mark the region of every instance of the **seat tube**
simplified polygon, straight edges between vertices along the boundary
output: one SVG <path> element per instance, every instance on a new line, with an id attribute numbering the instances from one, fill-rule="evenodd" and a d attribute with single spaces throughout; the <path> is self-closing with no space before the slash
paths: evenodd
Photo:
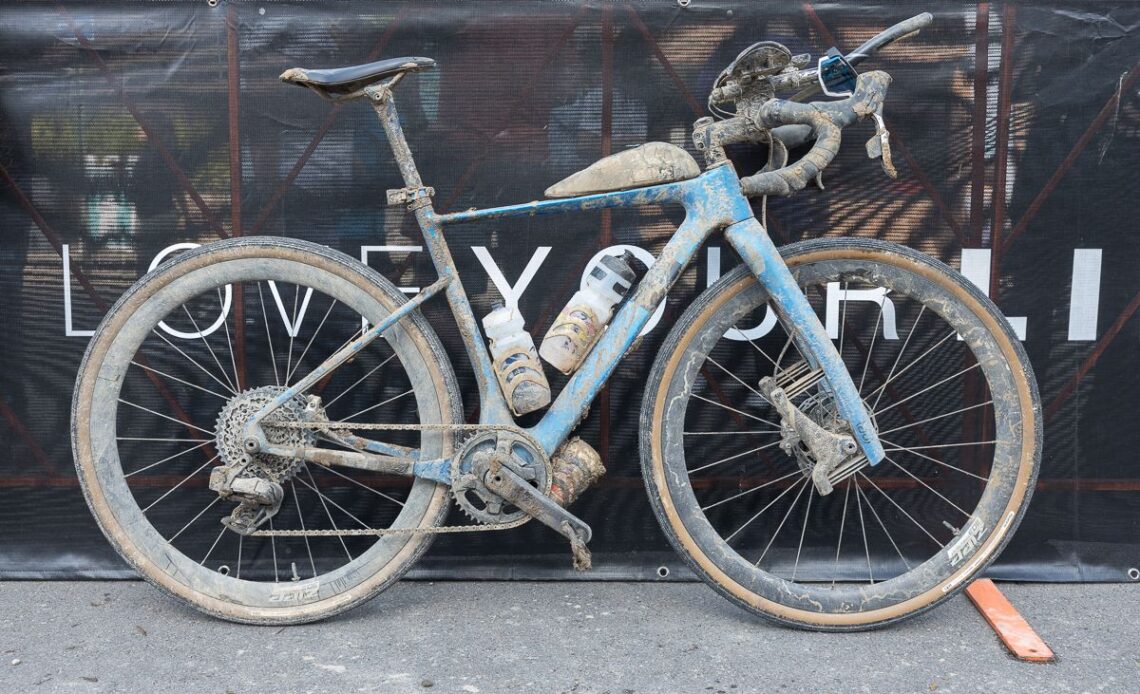
<path id="1" fill-rule="evenodd" d="M 497 381 L 489 355 L 464 287 L 455 267 L 454 261 L 445 239 L 440 221 L 434 210 L 430 192 L 414 199 L 409 206 L 415 215 L 434 266 L 439 276 L 449 280 L 446 290 L 446 296 L 476 376 L 480 397 L 480 421 L 484 423 L 513 423 L 508 406 Z M 391 88 L 382 87 L 373 91 L 369 88 L 369 97 L 382 125 L 407 188 L 413 190 L 423 189 L 423 183 L 401 126 Z"/>
<path id="2" fill-rule="evenodd" d="M 815 365 L 821 368 L 833 392 L 840 413 L 851 426 L 854 435 L 869 463 L 876 466 L 886 455 L 862 400 L 845 364 L 807 298 L 801 290 L 763 226 L 754 217 L 727 227 L 725 237 L 764 286 L 776 311 L 786 322 L 786 328 L 793 331 L 797 346 L 807 351 L 806 357 L 815 361 Z"/>

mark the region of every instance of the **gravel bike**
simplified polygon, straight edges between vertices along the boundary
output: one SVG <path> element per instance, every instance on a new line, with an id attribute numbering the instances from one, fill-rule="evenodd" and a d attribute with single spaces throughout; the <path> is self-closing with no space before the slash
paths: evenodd
<path id="1" fill-rule="evenodd" d="M 884 625 L 921 612 L 955 595 L 1002 551 L 1024 512 L 1037 474 L 1041 443 L 1040 402 L 1027 357 L 1005 319 L 981 292 L 943 263 L 905 247 L 868 239 L 819 239 L 776 248 L 748 198 L 795 193 L 817 178 L 839 150 L 842 129 L 866 118 L 877 124 L 867 150 L 893 176 L 888 136 L 881 115 L 891 77 L 853 69 L 875 51 L 930 24 L 925 13 L 891 27 L 845 57 L 834 49 L 815 64 L 773 41 L 751 45 L 720 74 L 693 137 L 705 167 L 675 144 L 653 143 L 612 155 L 552 186 L 540 202 L 439 214 L 400 126 L 393 89 L 407 75 L 434 66 L 429 58 L 400 58 L 333 70 L 289 69 L 281 78 L 336 102 L 364 98 L 378 113 L 405 185 L 386 194 L 389 204 L 406 205 L 417 220 L 439 278 L 410 298 L 371 268 L 325 246 L 282 238 L 233 238 L 185 252 L 140 279 L 108 312 L 87 349 L 74 394 L 72 440 L 80 481 L 94 515 L 115 548 L 146 580 L 211 615 L 246 623 L 294 623 L 319 619 L 359 604 L 398 580 L 440 533 L 504 530 L 535 519 L 567 538 L 577 567 L 589 567 L 591 528 L 567 508 L 604 470 L 595 450 L 572 433 L 619 362 L 710 234 L 720 233 L 743 262 L 696 298 L 672 328 L 645 385 L 640 434 L 641 464 L 649 498 L 668 539 L 696 574 L 733 603 L 789 626 L 845 631 Z M 501 387 L 504 365 L 491 357 L 445 239 L 444 227 L 475 221 L 644 205 L 681 206 L 685 218 L 546 411 L 532 426 L 520 425 Z M 453 368 L 420 307 L 438 295 L 445 297 L 478 383 L 478 422 L 467 424 Z M 739 177 L 724 147 L 748 143 L 768 144 L 769 163 L 757 174 Z M 472 523 L 444 524 L 452 498 Z M 789 150 L 809 143 L 810 151 L 789 163 Z M 821 89 L 834 100 L 805 101 Z"/>

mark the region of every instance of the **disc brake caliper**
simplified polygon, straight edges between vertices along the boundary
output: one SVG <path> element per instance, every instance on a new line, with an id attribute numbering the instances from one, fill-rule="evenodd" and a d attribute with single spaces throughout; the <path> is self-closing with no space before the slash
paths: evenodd
<path id="1" fill-rule="evenodd" d="M 858 452 L 857 442 L 850 436 L 832 432 L 817 423 L 792 403 L 784 391 L 772 377 L 765 377 L 759 382 L 760 391 L 775 408 L 781 417 L 785 435 L 782 447 L 791 455 L 792 447 L 802 442 L 815 462 L 811 469 L 811 480 L 822 497 L 834 491 L 830 476 L 844 461 Z"/>

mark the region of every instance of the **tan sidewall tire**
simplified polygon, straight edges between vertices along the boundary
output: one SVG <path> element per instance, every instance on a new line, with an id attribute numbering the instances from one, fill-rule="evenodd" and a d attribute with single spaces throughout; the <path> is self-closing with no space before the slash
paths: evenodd
<path id="1" fill-rule="evenodd" d="M 89 345 L 79 372 L 72 408 L 72 445 L 81 486 L 96 520 L 112 545 L 144 578 L 171 595 L 211 615 L 233 621 L 255 624 L 288 624 L 318 620 L 360 604 L 396 581 L 429 547 L 434 534 L 411 535 L 381 567 L 346 590 L 306 604 L 287 607 L 252 606 L 205 594 L 178 580 L 156 561 L 154 550 L 144 551 L 119 519 L 104 490 L 92 441 L 90 426 L 94 393 L 101 365 L 119 332 L 141 305 L 179 277 L 227 262 L 266 258 L 309 266 L 330 274 L 339 283 L 350 283 L 388 313 L 408 299 L 390 282 L 348 256 L 319 245 L 289 239 L 252 237 L 219 242 L 192 251 L 145 277 L 121 297 L 102 322 Z M 432 386 L 440 423 L 460 423 L 462 410 L 455 378 L 439 339 L 417 311 L 401 323 L 401 343 L 413 346 Z M 418 496 L 424 500 L 417 527 L 433 527 L 443 523 L 449 502 L 446 486 L 417 479 Z M 451 437 L 440 439 L 445 454 L 452 450 Z"/>
<path id="2" fill-rule="evenodd" d="M 703 295 L 676 324 L 659 357 L 648 385 L 642 413 L 642 462 L 650 499 L 668 538 L 687 562 L 713 588 L 749 611 L 788 625 L 820 630 L 846 631 L 882 626 L 917 614 L 955 595 L 993 560 L 1008 541 L 1025 510 L 1037 474 L 1041 441 L 1039 396 L 1023 349 L 992 303 L 957 273 L 935 260 L 904 247 L 869 240 L 851 239 L 822 239 L 792 245 L 780 250 L 794 274 L 797 266 L 829 260 L 865 260 L 898 265 L 954 295 L 984 323 L 1011 368 L 1023 421 L 1021 444 L 1022 455 L 1012 492 L 1001 516 L 1008 521 L 994 526 L 969 561 L 963 562 L 961 568 L 929 590 L 892 606 L 863 612 L 823 613 L 793 608 L 757 594 L 729 576 L 700 546 L 682 519 L 667 483 L 662 435 L 667 389 L 684 353 L 699 331 L 696 315 L 709 315 L 756 282 L 743 266 L 723 278 Z"/>

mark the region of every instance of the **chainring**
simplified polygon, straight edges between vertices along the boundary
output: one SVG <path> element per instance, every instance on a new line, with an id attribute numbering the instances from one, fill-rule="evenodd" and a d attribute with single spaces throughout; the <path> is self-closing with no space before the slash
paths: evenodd
<path id="1" fill-rule="evenodd" d="M 286 389 L 281 386 L 263 386 L 243 391 L 229 400 L 219 414 L 216 424 L 216 441 L 222 462 L 227 466 L 245 466 L 243 475 L 251 475 L 280 484 L 291 478 L 301 468 L 302 460 L 259 453 L 251 455 L 244 449 L 245 427 L 253 416 Z M 271 444 L 285 446 L 314 446 L 317 440 L 315 432 L 309 429 L 280 427 L 273 424 L 308 421 L 314 417 L 307 410 L 308 398 L 303 395 L 298 395 L 284 403 L 263 420 L 262 425 L 266 438 Z"/>
<path id="2" fill-rule="evenodd" d="M 549 495 L 553 476 L 551 462 L 536 442 L 520 432 L 489 431 L 477 434 L 462 443 L 459 451 L 453 460 L 451 493 L 460 509 L 470 518 L 483 524 L 498 524 L 509 523 L 528 517 L 524 512 L 511 505 L 489 489 L 483 481 L 491 466 L 491 458 L 500 445 L 511 454 L 502 462 L 545 494 Z"/>

